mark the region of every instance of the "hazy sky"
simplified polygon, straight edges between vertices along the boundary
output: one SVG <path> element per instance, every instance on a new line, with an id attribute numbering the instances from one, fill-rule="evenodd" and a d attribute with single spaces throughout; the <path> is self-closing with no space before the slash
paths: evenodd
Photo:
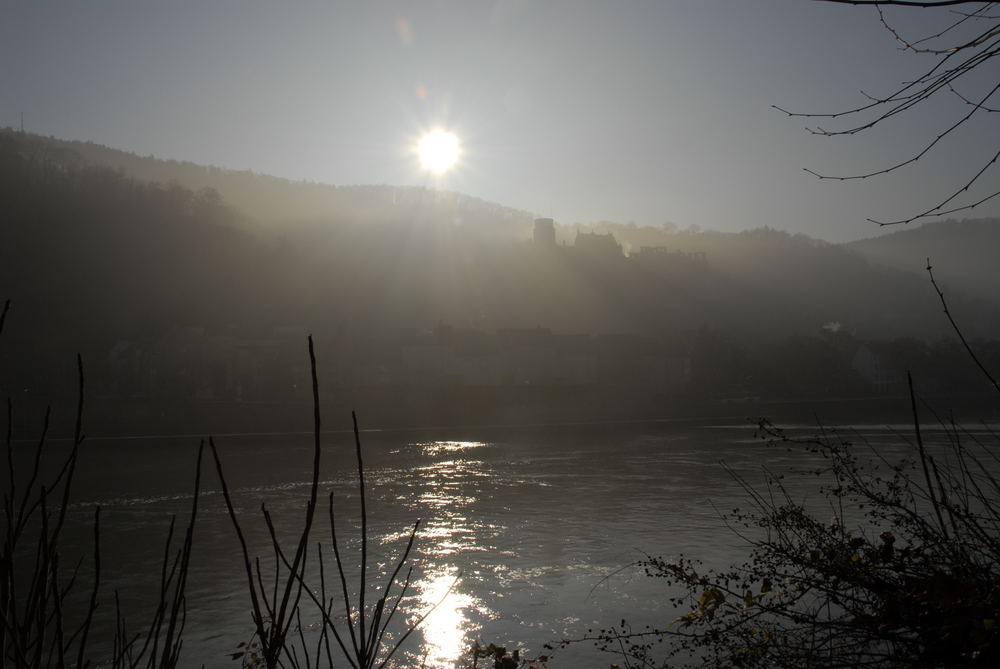
<path id="1" fill-rule="evenodd" d="M 0 1 L 0 126 L 17 126 L 23 112 L 25 130 L 70 139 L 89 140 L 130 151 L 334 184 L 426 184 L 459 191 L 571 223 L 605 219 L 731 230 L 768 225 L 837 242 L 878 232 L 865 218 L 899 218 L 917 212 L 976 171 L 995 150 L 996 128 L 979 124 L 905 173 L 863 182 L 821 182 L 802 171 L 803 166 L 835 174 L 868 171 L 904 157 L 950 124 L 957 107 L 940 104 L 871 134 L 839 139 L 810 136 L 804 122 L 771 109 L 772 104 L 803 111 L 836 111 L 862 102 L 859 91 L 884 92 L 931 61 L 899 52 L 872 9 L 797 0 L 526 1 L 340 2 L 170 1 Z M 463 140 L 463 164 L 439 181 L 420 170 L 410 149 L 423 130 L 439 126 L 453 129 Z M 906 10 L 889 14 L 918 37 L 938 23 L 934 12 Z M 970 215 L 999 215 L 998 204 Z"/>

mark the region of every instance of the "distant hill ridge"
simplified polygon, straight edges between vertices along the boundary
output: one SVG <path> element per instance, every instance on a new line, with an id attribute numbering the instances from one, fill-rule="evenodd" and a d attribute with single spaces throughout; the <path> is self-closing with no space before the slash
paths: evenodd
<path id="1" fill-rule="evenodd" d="M 246 170 L 235 170 L 140 155 L 91 142 L 62 139 L 20 132 L 8 128 L 0 130 L 0 135 L 16 136 L 19 144 L 44 161 L 70 165 L 98 165 L 110 167 L 138 180 L 167 184 L 173 182 L 195 191 L 207 188 L 215 189 L 227 203 L 257 221 L 276 222 L 327 219 L 376 219 L 397 216 L 400 207 L 422 206 L 432 215 L 457 208 L 506 221 L 518 227 L 521 236 L 527 235 L 534 216 L 526 212 L 455 192 L 429 190 L 421 187 L 381 185 L 336 185 L 292 180 Z"/>
<path id="2" fill-rule="evenodd" d="M 881 236 L 847 243 L 844 247 L 860 254 L 872 264 L 909 272 L 923 272 L 929 258 L 939 281 L 971 296 L 986 300 L 996 301 L 1000 292 L 1000 218 L 949 220 L 927 223 L 918 227 L 906 228 Z"/>
<path id="3" fill-rule="evenodd" d="M 418 205 L 451 209 L 459 202 L 464 209 L 484 211 L 518 228 L 519 238 L 528 239 L 535 214 L 455 192 L 438 192 L 419 187 L 380 185 L 336 185 L 292 180 L 248 170 L 237 170 L 141 155 L 91 142 L 48 137 L 4 128 L 0 134 L 18 135 L 23 146 L 30 146 L 46 160 L 59 163 L 102 165 L 117 169 L 135 179 L 166 184 L 174 182 L 192 190 L 215 189 L 227 203 L 253 219 L 269 221 L 306 220 L 340 218 L 369 219 L 398 215 L 400 207 Z M 971 280 L 982 273 L 988 280 L 1000 275 L 1000 264 L 994 262 L 994 249 L 1000 249 L 1000 218 L 937 221 L 839 245 L 857 252 L 872 262 L 906 272 L 922 272 L 928 256 L 944 270 L 954 271 L 953 279 L 978 296 L 994 298 L 998 284 Z M 558 221 L 564 240 L 571 242 L 576 230 L 611 232 L 628 250 L 662 242 L 662 229 L 607 222 L 568 226 L 566 221 Z M 700 231 L 669 231 L 668 235 L 699 235 Z M 812 244 L 826 244 L 813 239 Z"/>

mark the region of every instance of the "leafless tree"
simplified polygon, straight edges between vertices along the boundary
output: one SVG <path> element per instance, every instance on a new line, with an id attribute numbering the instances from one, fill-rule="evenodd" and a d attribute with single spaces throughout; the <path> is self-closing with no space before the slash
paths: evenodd
<path id="1" fill-rule="evenodd" d="M 858 134 L 889 123 L 934 98 L 951 95 L 957 103 L 956 110 L 935 135 L 905 159 L 877 169 L 849 175 L 832 175 L 805 168 L 820 179 L 841 180 L 861 180 L 891 173 L 913 164 L 928 156 L 944 142 L 955 137 L 959 129 L 982 115 L 1000 112 L 1000 80 L 991 69 L 990 60 L 1000 54 L 1000 3 L 965 0 L 918 1 L 914 0 L 819 0 L 825 2 L 873 7 L 877 11 L 879 20 L 904 51 L 932 59 L 932 64 L 884 94 L 872 95 L 862 92 L 866 101 L 854 107 L 831 113 L 800 113 L 774 106 L 791 117 L 834 120 L 841 126 L 834 128 L 815 126 L 807 128 L 813 134 L 830 137 Z M 869 220 L 880 225 L 895 225 L 970 210 L 1000 196 L 1000 189 L 995 188 L 996 174 L 988 175 L 1000 157 L 1000 133 L 983 141 L 997 150 L 982 163 L 975 164 L 959 184 L 934 200 L 931 206 L 896 220 Z M 887 6 L 914 8 L 935 12 L 936 28 L 927 35 L 911 36 L 896 28 L 886 11 Z"/>

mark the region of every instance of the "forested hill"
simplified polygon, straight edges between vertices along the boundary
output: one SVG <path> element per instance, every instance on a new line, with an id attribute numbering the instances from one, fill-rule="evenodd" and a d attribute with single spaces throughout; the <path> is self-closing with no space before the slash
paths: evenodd
<path id="1" fill-rule="evenodd" d="M 489 228 L 494 235 L 529 237 L 534 216 L 522 211 L 456 193 L 430 191 L 424 188 L 381 185 L 357 185 L 339 186 L 286 179 L 245 170 L 233 170 L 181 161 L 160 159 L 152 156 L 141 156 L 90 142 L 74 141 L 21 133 L 6 129 L 0 133 L 16 141 L 24 154 L 38 160 L 66 166 L 102 166 L 121 171 L 126 176 L 142 181 L 166 184 L 175 183 L 190 190 L 214 189 L 227 203 L 254 221 L 270 223 L 303 222 L 321 220 L 377 221 L 398 218 L 401 210 L 428 218 L 456 217 L 456 211 L 465 225 Z"/>
<path id="2" fill-rule="evenodd" d="M 462 197 L 424 192 L 431 204 L 397 202 L 389 208 L 376 205 L 353 218 L 340 211 L 298 222 L 293 214 L 280 215 L 283 198 L 270 203 L 280 224 L 250 217 L 223 192 L 146 181 L 82 159 L 71 144 L 8 132 L 0 134 L 0 200 L 6 206 L 0 236 L 0 297 L 10 297 L 23 317 L 18 326 L 100 349 L 119 339 L 155 338 L 175 327 L 195 326 L 249 336 L 289 325 L 313 332 L 381 336 L 436 328 L 441 324 L 487 332 L 513 328 L 547 328 L 559 333 L 684 333 L 710 328 L 735 340 L 817 333 L 833 322 L 860 337 L 910 336 L 933 339 L 948 332 L 938 304 L 924 276 L 874 267 L 855 251 L 770 229 L 728 233 L 667 230 L 618 226 L 612 239 L 560 227 L 563 244 L 540 245 L 504 226 L 523 225 L 525 216 L 504 208 L 471 214 Z M 953 305 L 977 316 L 967 327 L 969 336 L 994 337 L 999 330 L 996 306 L 970 302 L 956 292 Z M 256 176 L 229 173 L 220 183 L 253 182 Z M 212 169 L 186 165 L 177 172 L 212 174 Z"/>
<path id="3" fill-rule="evenodd" d="M 859 253 L 873 264 L 911 272 L 923 272 L 929 258 L 939 282 L 968 295 L 995 301 L 1000 293 L 1000 263 L 997 256 L 1000 251 L 1000 219 L 968 219 L 935 222 L 912 228 L 903 228 L 887 235 L 852 242 L 846 246 Z"/>

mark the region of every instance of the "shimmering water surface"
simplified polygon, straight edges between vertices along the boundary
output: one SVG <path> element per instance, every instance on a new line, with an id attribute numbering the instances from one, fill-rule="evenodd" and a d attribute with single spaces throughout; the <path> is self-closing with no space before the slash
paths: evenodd
<path id="1" fill-rule="evenodd" d="M 391 638 L 432 607 L 438 606 L 397 654 L 397 666 L 467 667 L 467 650 L 474 640 L 523 648 L 531 655 L 546 653 L 544 645 L 628 618 L 639 623 L 666 623 L 662 589 L 629 565 L 645 555 L 694 555 L 720 566 L 742 557 L 746 545 L 724 526 L 719 514 L 745 502 L 739 485 L 719 462 L 752 481 L 761 481 L 761 466 L 794 473 L 816 465 L 813 457 L 756 441 L 752 425 L 702 425 L 689 422 L 376 432 L 362 433 L 368 495 L 369 581 L 379 589 L 404 547 L 412 524 L 422 521 L 408 564 L 414 567 L 410 592 L 402 604 Z M 79 467 L 69 540 L 73 546 L 89 547 L 93 505 L 102 506 L 103 583 L 106 594 L 118 589 L 125 614 L 136 628 L 149 617 L 170 516 L 189 513 L 197 438 L 148 438 L 128 440 L 88 440 Z M 189 666 L 233 667 L 229 654 L 252 636 L 249 600 L 239 548 L 207 453 L 190 582 L 184 656 Z M 253 556 L 261 555 L 266 579 L 271 553 L 260 505 L 267 505 L 289 553 L 301 528 L 311 475 L 311 435 L 219 437 L 216 441 Z M 359 500 L 352 434 L 345 432 L 323 435 L 320 512 L 311 539 L 324 545 L 327 588 L 332 589 L 335 575 L 325 496 L 331 492 L 352 593 L 359 581 Z M 552 667 L 607 664 L 584 644 L 557 652 Z M 907 446 L 891 429 L 868 429 L 863 436 L 904 452 Z M 791 477 L 793 493 L 818 498 L 815 479 Z M 305 635 L 314 633 L 319 618 L 312 603 L 302 604 Z M 310 584 L 320 587 L 314 546 L 308 569 Z"/>

